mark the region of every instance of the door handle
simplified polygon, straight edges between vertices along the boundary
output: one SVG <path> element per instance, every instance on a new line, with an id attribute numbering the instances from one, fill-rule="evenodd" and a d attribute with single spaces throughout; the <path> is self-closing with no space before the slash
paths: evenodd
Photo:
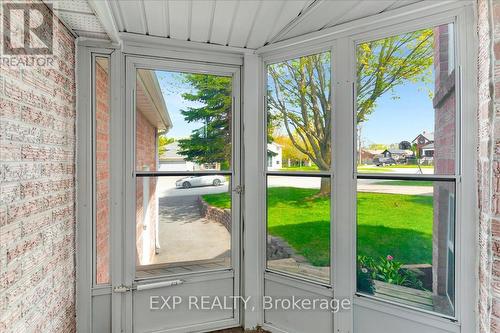
<path id="1" fill-rule="evenodd" d="M 178 280 L 174 280 L 158 282 L 146 284 L 141 284 L 134 286 L 128 286 L 121 284 L 113 288 L 113 292 L 118 293 L 125 293 L 125 292 L 137 290 L 137 291 L 154 289 L 164 287 L 168 287 L 183 284 L 184 282 L 183 280 L 177 279 Z"/>
<path id="2" fill-rule="evenodd" d="M 154 289 L 164 287 L 168 287 L 182 284 L 185 282 L 182 280 L 179 279 L 175 280 L 165 281 L 146 284 L 141 284 L 136 286 L 136 290 L 138 291 L 145 290 Z"/>
<path id="3" fill-rule="evenodd" d="M 131 286 L 128 286 L 121 284 L 120 285 L 113 287 L 113 292 L 118 293 L 123 293 L 134 290 L 135 288 Z"/>
<path id="4" fill-rule="evenodd" d="M 236 193 L 241 195 L 242 194 L 244 193 L 244 186 L 238 185 L 233 189 L 231 190 Z"/>

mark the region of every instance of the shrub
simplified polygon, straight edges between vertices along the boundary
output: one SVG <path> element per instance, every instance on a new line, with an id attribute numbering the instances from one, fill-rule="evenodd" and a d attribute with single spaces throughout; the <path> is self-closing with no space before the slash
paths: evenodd
<path id="1" fill-rule="evenodd" d="M 375 260 L 374 258 L 366 256 L 358 256 L 358 271 L 361 271 L 361 274 L 368 274 L 372 280 L 376 280 L 392 284 L 399 285 L 421 290 L 425 290 L 422 281 L 418 279 L 416 274 L 408 269 L 402 267 L 403 263 L 395 261 L 391 254 L 386 257 Z M 358 272 L 358 278 L 364 279 L 366 278 L 362 275 Z M 368 292 L 367 290 L 361 289 L 362 290 Z"/>

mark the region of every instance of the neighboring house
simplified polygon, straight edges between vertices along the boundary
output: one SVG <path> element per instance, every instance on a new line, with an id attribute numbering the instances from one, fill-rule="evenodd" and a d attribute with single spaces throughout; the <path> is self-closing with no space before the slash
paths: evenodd
<path id="1" fill-rule="evenodd" d="M 166 145 L 164 153 L 160 155 L 159 160 L 159 171 L 193 171 L 198 169 L 194 162 L 187 161 L 185 156 L 179 154 L 178 152 L 180 148 L 178 142 L 174 142 Z"/>
<path id="2" fill-rule="evenodd" d="M 428 145 L 432 143 L 434 143 L 434 132 L 430 132 L 424 131 L 420 134 L 414 139 L 411 141 L 416 145 L 417 151 L 417 156 L 423 157 L 424 155 L 422 149 L 423 147 Z"/>
<path id="3" fill-rule="evenodd" d="M 136 171 L 150 171 L 157 170 L 158 161 L 157 156 L 159 131 L 168 131 L 172 125 L 155 72 L 150 70 L 137 70 L 136 134 Z M 147 265 L 151 263 L 158 247 L 157 239 L 158 225 L 158 214 L 157 179 L 153 177 L 140 177 L 136 185 L 136 207 L 137 258 L 140 265 Z"/>
<path id="4" fill-rule="evenodd" d="M 267 146 L 267 164 L 268 170 L 277 170 L 282 168 L 283 167 L 282 162 L 282 146 L 278 144 L 274 143 L 268 143 Z"/>
<path id="5" fill-rule="evenodd" d="M 360 157 L 360 161 L 358 161 L 362 164 L 372 164 L 373 162 L 373 158 L 383 153 L 383 150 L 377 150 L 361 149 Z"/>
<path id="6" fill-rule="evenodd" d="M 409 150 L 397 149 L 386 149 L 380 154 L 384 156 L 382 157 L 392 158 L 398 163 L 404 163 L 408 157 L 413 157 L 413 151 Z"/>
<path id="7" fill-rule="evenodd" d="M 429 159 L 433 160 L 432 159 L 434 155 L 434 142 L 432 142 L 422 147 L 421 150 L 422 151 L 421 156 L 423 158 Z"/>
<path id="8" fill-rule="evenodd" d="M 180 148 L 178 142 L 174 142 L 166 145 L 165 150 L 159 157 L 159 171 L 189 171 L 212 170 L 221 170 L 221 164 L 216 162 L 200 164 L 187 160 L 185 156 L 179 153 Z"/>

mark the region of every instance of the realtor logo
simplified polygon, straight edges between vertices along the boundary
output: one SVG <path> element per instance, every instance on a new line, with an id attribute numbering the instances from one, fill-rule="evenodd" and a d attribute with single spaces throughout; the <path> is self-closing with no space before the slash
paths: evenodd
<path id="1" fill-rule="evenodd" d="M 3 15 L 4 19 L 3 21 L 2 48 L 2 54 L 6 56 L 19 56 L 52 55 L 53 49 L 53 22 L 52 5 L 43 3 L 8 2 L 2 4 Z"/>

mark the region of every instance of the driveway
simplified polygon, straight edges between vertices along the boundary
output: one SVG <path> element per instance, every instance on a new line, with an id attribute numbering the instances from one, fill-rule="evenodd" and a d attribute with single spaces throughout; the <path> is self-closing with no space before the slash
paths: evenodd
<path id="1" fill-rule="evenodd" d="M 378 184 L 381 180 L 360 179 L 358 182 L 358 191 L 366 192 L 400 194 L 413 195 L 433 195 L 433 186 L 412 186 L 390 185 L 382 185 Z M 268 187 L 289 187 L 308 188 L 319 189 L 320 187 L 321 177 L 314 177 L 268 176 Z"/>
<path id="2" fill-rule="evenodd" d="M 175 189 L 175 181 L 180 177 L 159 177 L 158 185 L 159 207 L 159 227 L 158 235 L 160 248 L 159 254 L 155 255 L 153 264 L 166 263 L 178 263 L 192 261 L 201 261 L 215 259 L 223 259 L 229 256 L 231 240 L 230 234 L 223 225 L 201 217 L 198 201 L 199 196 L 203 194 L 227 192 L 228 184 L 217 187 L 212 186 L 186 189 Z"/>

